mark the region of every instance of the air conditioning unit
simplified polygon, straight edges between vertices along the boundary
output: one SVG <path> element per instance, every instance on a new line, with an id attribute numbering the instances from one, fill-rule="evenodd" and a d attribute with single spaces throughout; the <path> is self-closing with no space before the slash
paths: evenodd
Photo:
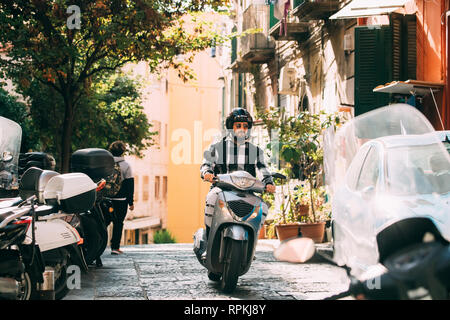
<path id="1" fill-rule="evenodd" d="M 280 69 L 279 86 L 279 94 L 296 95 L 298 94 L 298 91 L 296 87 L 296 69 L 291 67 L 284 67 Z"/>
<path id="2" fill-rule="evenodd" d="M 351 33 L 344 35 L 343 48 L 345 53 L 348 54 L 354 49 L 354 45 L 353 36 Z"/>

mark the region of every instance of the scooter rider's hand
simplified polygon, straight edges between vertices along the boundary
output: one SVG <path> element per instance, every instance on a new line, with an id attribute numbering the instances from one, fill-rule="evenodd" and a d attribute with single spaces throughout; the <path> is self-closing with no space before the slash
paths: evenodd
<path id="1" fill-rule="evenodd" d="M 276 189 L 275 185 L 271 184 L 267 184 L 266 187 L 266 192 L 273 193 L 275 193 Z"/>
<path id="2" fill-rule="evenodd" d="M 210 173 L 205 173 L 204 176 L 204 180 L 212 183 L 213 181 L 214 183 L 214 176 L 215 178 L 214 174 Z"/>

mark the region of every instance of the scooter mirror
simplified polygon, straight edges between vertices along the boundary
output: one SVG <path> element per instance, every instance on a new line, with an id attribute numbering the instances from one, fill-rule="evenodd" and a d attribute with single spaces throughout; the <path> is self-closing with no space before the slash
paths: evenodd
<path id="1" fill-rule="evenodd" d="M 272 173 L 272 175 L 271 173 L 272 177 L 280 179 L 286 179 L 286 176 L 282 174 L 278 173 Z"/>
<path id="2" fill-rule="evenodd" d="M 280 243 L 280 244 L 274 251 L 274 256 L 278 261 L 282 261 L 294 263 L 303 263 L 307 261 L 313 257 L 315 253 L 315 247 L 313 239 L 303 237 L 299 237 L 286 240 Z"/>
<path id="3" fill-rule="evenodd" d="M 3 162 L 9 162 L 13 160 L 13 157 L 11 153 L 9 152 L 4 152 L 3 156 L 2 159 L 3 157 Z"/>

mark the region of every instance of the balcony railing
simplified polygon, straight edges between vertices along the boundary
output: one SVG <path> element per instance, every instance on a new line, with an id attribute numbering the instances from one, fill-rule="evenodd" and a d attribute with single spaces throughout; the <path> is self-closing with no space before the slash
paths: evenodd
<path id="1" fill-rule="evenodd" d="M 298 17 L 300 21 L 306 21 L 326 19 L 339 10 L 339 4 L 340 0 L 294 0 L 294 5 L 293 9 L 292 14 Z"/>
<path id="2" fill-rule="evenodd" d="M 270 5 L 270 27 L 269 34 L 276 40 L 294 40 L 301 41 L 307 38 L 309 33 L 308 28 L 308 22 L 298 22 L 298 18 L 296 18 L 292 15 L 292 11 L 289 12 L 286 19 L 286 23 L 283 23 L 275 17 L 274 10 L 274 5 Z M 296 0 L 292 2 L 295 8 L 301 4 L 305 0 Z"/>
<path id="3" fill-rule="evenodd" d="M 251 29 L 260 29 L 260 31 L 246 35 L 240 38 L 240 43 L 241 59 L 253 63 L 266 63 L 274 57 L 275 48 L 275 44 L 268 34 L 270 21 L 269 22 L 270 14 L 270 8 L 266 5 L 251 5 L 243 12 L 243 31 Z"/>

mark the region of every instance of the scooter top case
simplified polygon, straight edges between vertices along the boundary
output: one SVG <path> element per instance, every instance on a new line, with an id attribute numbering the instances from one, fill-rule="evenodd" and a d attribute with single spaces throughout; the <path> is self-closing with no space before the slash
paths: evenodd
<path id="1" fill-rule="evenodd" d="M 71 157 L 71 172 L 79 172 L 84 173 L 90 177 L 93 181 L 97 182 L 104 177 L 105 179 L 113 173 L 115 164 L 113 155 L 108 151 L 104 149 L 96 148 L 88 148 L 86 149 L 81 149 L 74 152 Z"/>
<path id="2" fill-rule="evenodd" d="M 45 202 L 49 205 L 58 205 L 63 212 L 70 213 L 81 213 L 90 210 L 94 205 L 96 197 L 96 190 L 97 186 L 86 174 L 80 173 L 68 173 L 55 176 L 48 181 L 44 191 L 44 196 Z"/>

